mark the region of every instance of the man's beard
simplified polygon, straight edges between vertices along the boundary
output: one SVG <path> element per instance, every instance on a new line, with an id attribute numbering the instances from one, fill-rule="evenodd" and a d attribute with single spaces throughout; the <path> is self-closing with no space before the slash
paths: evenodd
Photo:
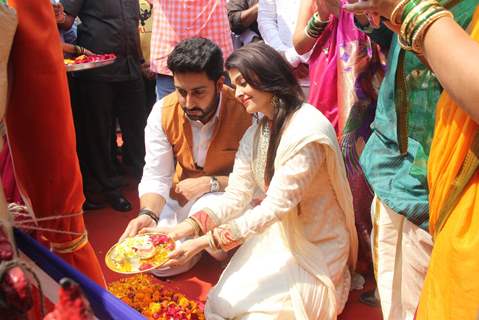
<path id="1" fill-rule="evenodd" d="M 193 121 L 199 121 L 205 123 L 210 120 L 213 115 L 216 111 L 218 106 L 219 100 L 219 96 L 218 91 L 215 87 L 215 93 L 211 103 L 209 104 L 208 109 L 204 110 L 198 107 L 194 107 L 190 109 L 186 109 L 185 107 L 181 107 L 189 119 Z"/>

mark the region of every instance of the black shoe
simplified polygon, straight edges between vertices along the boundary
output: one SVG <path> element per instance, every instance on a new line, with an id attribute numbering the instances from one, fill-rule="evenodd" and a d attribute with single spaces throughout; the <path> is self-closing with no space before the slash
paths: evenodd
<path id="1" fill-rule="evenodd" d="M 84 211 L 99 210 L 105 208 L 106 206 L 105 204 L 94 202 L 87 199 L 84 203 L 82 207 Z"/>
<path id="2" fill-rule="evenodd" d="M 374 289 L 366 292 L 364 292 L 360 295 L 359 300 L 360 302 L 367 305 L 371 307 L 380 307 L 380 301 L 376 298 L 375 291 Z"/>
<path id="3" fill-rule="evenodd" d="M 130 202 L 123 196 L 120 194 L 112 194 L 114 195 L 109 195 L 106 197 L 108 202 L 114 210 L 122 212 L 126 212 L 132 210 L 132 206 Z"/>

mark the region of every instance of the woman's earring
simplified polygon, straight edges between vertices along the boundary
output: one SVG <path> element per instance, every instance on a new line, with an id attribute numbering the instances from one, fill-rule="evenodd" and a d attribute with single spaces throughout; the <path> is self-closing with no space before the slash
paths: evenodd
<path id="1" fill-rule="evenodd" d="M 279 107 L 280 103 L 280 98 L 278 96 L 274 95 L 272 98 L 271 102 L 274 110 L 275 112 L 276 113 Z"/>

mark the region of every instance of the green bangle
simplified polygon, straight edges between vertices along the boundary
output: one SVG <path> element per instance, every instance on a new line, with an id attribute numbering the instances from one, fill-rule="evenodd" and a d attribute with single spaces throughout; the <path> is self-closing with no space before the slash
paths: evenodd
<path id="1" fill-rule="evenodd" d="M 410 33 L 408 31 L 416 24 L 413 22 L 417 22 L 415 20 L 420 17 L 420 15 L 427 11 L 432 5 L 433 4 L 426 4 L 426 6 L 417 8 L 418 9 L 416 13 L 415 11 L 412 16 L 406 16 L 406 19 L 408 20 L 403 20 L 403 23 L 405 23 L 405 32 L 406 34 Z"/>
<path id="2" fill-rule="evenodd" d="M 414 22 L 409 26 L 407 26 L 405 36 L 407 43 L 411 45 L 412 47 L 413 38 L 415 34 L 420 28 L 427 20 L 428 18 L 437 13 L 444 10 L 442 7 L 436 6 L 428 6 L 428 7 L 423 9 L 423 10 L 418 16 Z"/>
<path id="3" fill-rule="evenodd" d="M 401 21 L 404 22 L 406 17 L 410 13 L 413 8 L 417 6 L 418 2 L 415 1 L 417 0 L 411 0 L 410 2 L 405 5 L 407 6 L 405 6 L 401 16 Z"/>
<path id="4" fill-rule="evenodd" d="M 408 50 L 412 42 L 410 37 L 412 29 L 416 26 L 417 21 L 421 16 L 423 14 L 428 11 L 432 6 L 433 8 L 436 2 L 425 2 L 418 5 L 414 7 L 412 11 L 407 15 L 401 26 L 400 31 L 400 35 L 403 39 L 402 43 L 407 45 Z"/>

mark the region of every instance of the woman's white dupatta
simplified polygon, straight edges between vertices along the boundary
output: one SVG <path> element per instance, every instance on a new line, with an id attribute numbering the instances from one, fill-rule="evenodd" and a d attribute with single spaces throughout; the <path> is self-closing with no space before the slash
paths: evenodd
<path id="1" fill-rule="evenodd" d="M 300 204 L 285 214 L 281 220 L 274 223 L 261 232 L 250 237 L 237 251 L 224 271 L 218 283 L 210 292 L 205 310 L 206 319 L 269 319 L 330 320 L 335 319 L 344 306 L 349 288 L 349 279 L 344 281 L 344 288 L 337 288 L 331 279 L 332 275 L 325 260 L 329 252 L 323 252 L 321 243 L 312 243 L 304 236 L 304 222 L 300 218 L 302 208 Z M 325 153 L 324 157 L 330 182 L 336 198 L 343 216 L 338 218 L 338 223 L 342 224 L 338 232 L 349 232 L 349 248 L 344 248 L 344 261 L 348 261 L 349 269 L 354 271 L 357 255 L 357 235 L 355 227 L 351 193 L 346 175 L 345 168 L 334 130 L 326 118 L 313 106 L 304 104 L 288 121 L 283 132 L 274 163 L 275 169 L 279 168 L 308 144 L 313 143 L 321 144 Z M 324 209 L 319 202 L 307 214 L 323 214 Z M 245 134 L 252 136 L 246 140 L 254 145 L 257 140 L 252 129 Z M 343 270 L 334 270 L 335 275 L 345 279 L 350 276 L 341 277 L 344 273 L 348 273 L 347 267 Z M 314 187 L 305 191 L 315 193 Z M 337 292 L 342 290 L 346 290 L 345 294 Z M 341 301 L 337 301 L 338 296 L 342 296 Z M 268 193 L 275 192 L 269 188 Z"/>

